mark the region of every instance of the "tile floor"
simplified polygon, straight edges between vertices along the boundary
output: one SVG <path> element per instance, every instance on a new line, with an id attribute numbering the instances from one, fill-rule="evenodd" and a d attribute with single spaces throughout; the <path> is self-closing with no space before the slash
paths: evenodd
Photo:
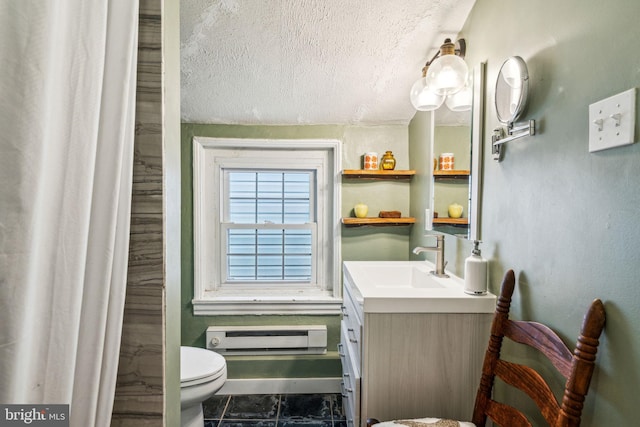
<path id="1" fill-rule="evenodd" d="M 284 395 L 250 395 L 214 396 L 203 403 L 205 427 L 296 427 L 300 426 L 309 427 L 346 427 L 346 422 L 342 412 L 342 403 L 340 394 L 316 394 Z"/>

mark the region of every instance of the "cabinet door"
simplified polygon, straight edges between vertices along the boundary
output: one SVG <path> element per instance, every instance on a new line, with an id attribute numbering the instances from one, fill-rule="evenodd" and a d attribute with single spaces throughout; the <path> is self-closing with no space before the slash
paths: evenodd
<path id="1" fill-rule="evenodd" d="M 416 314 L 376 313 L 365 315 L 365 320 L 362 377 L 362 418 L 372 417 L 384 420 L 430 416 L 465 420 L 471 417 L 477 387 L 479 383 L 484 352 L 487 345 L 492 314 L 470 313 L 434 313 Z"/>

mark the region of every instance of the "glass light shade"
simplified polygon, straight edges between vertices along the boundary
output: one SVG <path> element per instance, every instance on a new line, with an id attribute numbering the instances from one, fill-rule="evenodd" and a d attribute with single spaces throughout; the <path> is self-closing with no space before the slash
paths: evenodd
<path id="1" fill-rule="evenodd" d="M 446 104 L 448 108 L 452 111 L 456 112 L 460 112 L 469 111 L 472 107 L 472 101 L 473 97 L 472 84 L 473 84 L 470 74 L 466 84 L 461 90 L 455 93 L 448 95 L 446 99 Z"/>
<path id="2" fill-rule="evenodd" d="M 465 61 L 455 54 L 439 56 L 429 67 L 426 77 L 428 86 L 437 94 L 445 96 L 457 92 L 463 88 L 467 80 L 469 72 Z"/>
<path id="3" fill-rule="evenodd" d="M 445 97 L 437 94 L 430 90 L 427 84 L 425 77 L 422 77 L 414 83 L 410 91 L 410 99 L 412 104 L 416 110 L 423 111 L 432 111 L 438 109 L 443 104 Z"/>

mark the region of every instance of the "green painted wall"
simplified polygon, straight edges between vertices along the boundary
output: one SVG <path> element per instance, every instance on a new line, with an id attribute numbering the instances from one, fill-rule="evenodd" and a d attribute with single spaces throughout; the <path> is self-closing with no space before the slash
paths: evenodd
<path id="1" fill-rule="evenodd" d="M 433 239 L 426 239 L 424 230 L 425 222 L 425 209 L 431 208 L 431 186 L 433 163 L 432 149 L 430 143 L 434 134 L 434 127 L 433 114 L 429 112 L 417 112 L 409 126 L 409 147 L 411 154 L 411 162 L 410 167 L 416 171 L 411 187 L 410 200 L 410 215 L 416 218 L 416 224 L 411 228 L 410 247 L 430 245 L 434 244 Z M 429 259 L 435 262 L 435 253 L 427 252 L 418 256 L 412 255 L 413 259 Z"/>
<path id="2" fill-rule="evenodd" d="M 339 341 L 340 325 L 340 316 L 196 316 L 192 315 L 193 281 L 193 239 L 192 136 L 243 138 L 290 139 L 318 138 L 337 139 L 343 142 L 343 169 L 361 169 L 361 155 L 367 151 L 383 152 L 392 149 L 397 160 L 397 169 L 409 169 L 408 140 L 408 127 L 404 125 L 368 126 L 253 126 L 183 124 L 181 137 L 182 187 L 182 259 L 181 334 L 182 344 L 204 347 L 206 327 L 212 325 L 308 324 L 326 324 L 328 328 L 328 354 L 323 356 L 301 356 L 227 357 L 229 378 L 258 378 L 341 377 L 340 363 L 336 348 Z M 343 228 L 342 243 L 342 255 L 344 260 L 402 260 L 408 258 L 409 227 L 391 228 Z M 400 210 L 408 215 L 410 185 L 406 183 L 388 182 L 350 182 L 343 183 L 342 206 L 342 216 L 350 216 L 353 205 L 359 202 L 367 203 L 371 209 L 369 215 L 376 215 L 379 210 Z"/>
<path id="3" fill-rule="evenodd" d="M 434 129 L 434 154 L 437 159 L 441 153 L 450 152 L 455 155 L 455 169 L 469 169 L 471 160 L 470 141 L 470 126 L 451 126 L 437 125 Z"/>
<path id="4" fill-rule="evenodd" d="M 631 426 L 640 418 L 640 408 L 635 397 L 640 379 L 640 265 L 638 256 L 640 247 L 640 144 L 593 153 L 588 153 L 588 107 L 591 103 L 640 85 L 640 57 L 638 53 L 640 2 L 633 0 L 606 2 L 591 0 L 516 2 L 505 0 L 478 0 L 460 34 L 467 39 L 467 63 L 487 61 L 487 84 L 482 211 L 482 254 L 490 259 L 490 289 L 497 293 L 505 269 L 514 268 L 518 281 L 513 306 L 513 318 L 541 320 L 553 327 L 570 343 L 575 339 L 586 308 L 594 298 L 604 299 L 607 315 L 607 325 L 601 341 L 596 370 L 583 414 L 583 426 Z M 492 160 L 489 144 L 493 128 L 498 124 L 493 107 L 496 75 L 503 60 L 512 55 L 522 56 L 527 62 L 531 78 L 531 100 L 526 117 L 537 119 L 538 135 L 509 143 L 504 161 L 498 164 Z M 447 237 L 447 259 L 452 270 L 462 276 L 464 259 L 471 249 L 467 242 Z M 414 134 L 414 129 L 421 130 L 423 118 L 417 115 L 410 127 L 410 151 L 422 150 L 423 139 Z M 524 398 L 498 387 L 498 396 L 515 405 L 524 404 Z M 509 347 L 506 351 L 513 359 L 538 360 L 538 356 Z M 411 194 L 426 194 L 425 186 L 419 186 Z M 554 386 L 557 391 L 563 382 L 557 377 Z M 412 236 L 412 245 L 419 242 L 422 236 Z M 636 142 L 640 130 L 636 122 Z M 538 418 L 535 425 L 544 425 Z"/>

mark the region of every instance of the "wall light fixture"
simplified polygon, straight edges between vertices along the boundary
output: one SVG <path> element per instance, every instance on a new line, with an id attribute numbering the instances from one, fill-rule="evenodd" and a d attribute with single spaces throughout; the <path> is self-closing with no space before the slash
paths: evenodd
<path id="1" fill-rule="evenodd" d="M 448 37 L 438 51 L 425 65 L 422 71 L 422 77 L 415 82 L 410 91 L 410 99 L 414 108 L 420 111 L 431 111 L 439 108 L 447 99 L 447 106 L 454 111 L 464 111 L 471 108 L 470 97 L 467 101 L 465 93 L 455 97 L 453 96 L 467 88 L 470 96 L 471 88 L 469 84 L 469 68 L 463 59 L 466 52 L 466 39 L 459 39 L 455 44 Z"/>

